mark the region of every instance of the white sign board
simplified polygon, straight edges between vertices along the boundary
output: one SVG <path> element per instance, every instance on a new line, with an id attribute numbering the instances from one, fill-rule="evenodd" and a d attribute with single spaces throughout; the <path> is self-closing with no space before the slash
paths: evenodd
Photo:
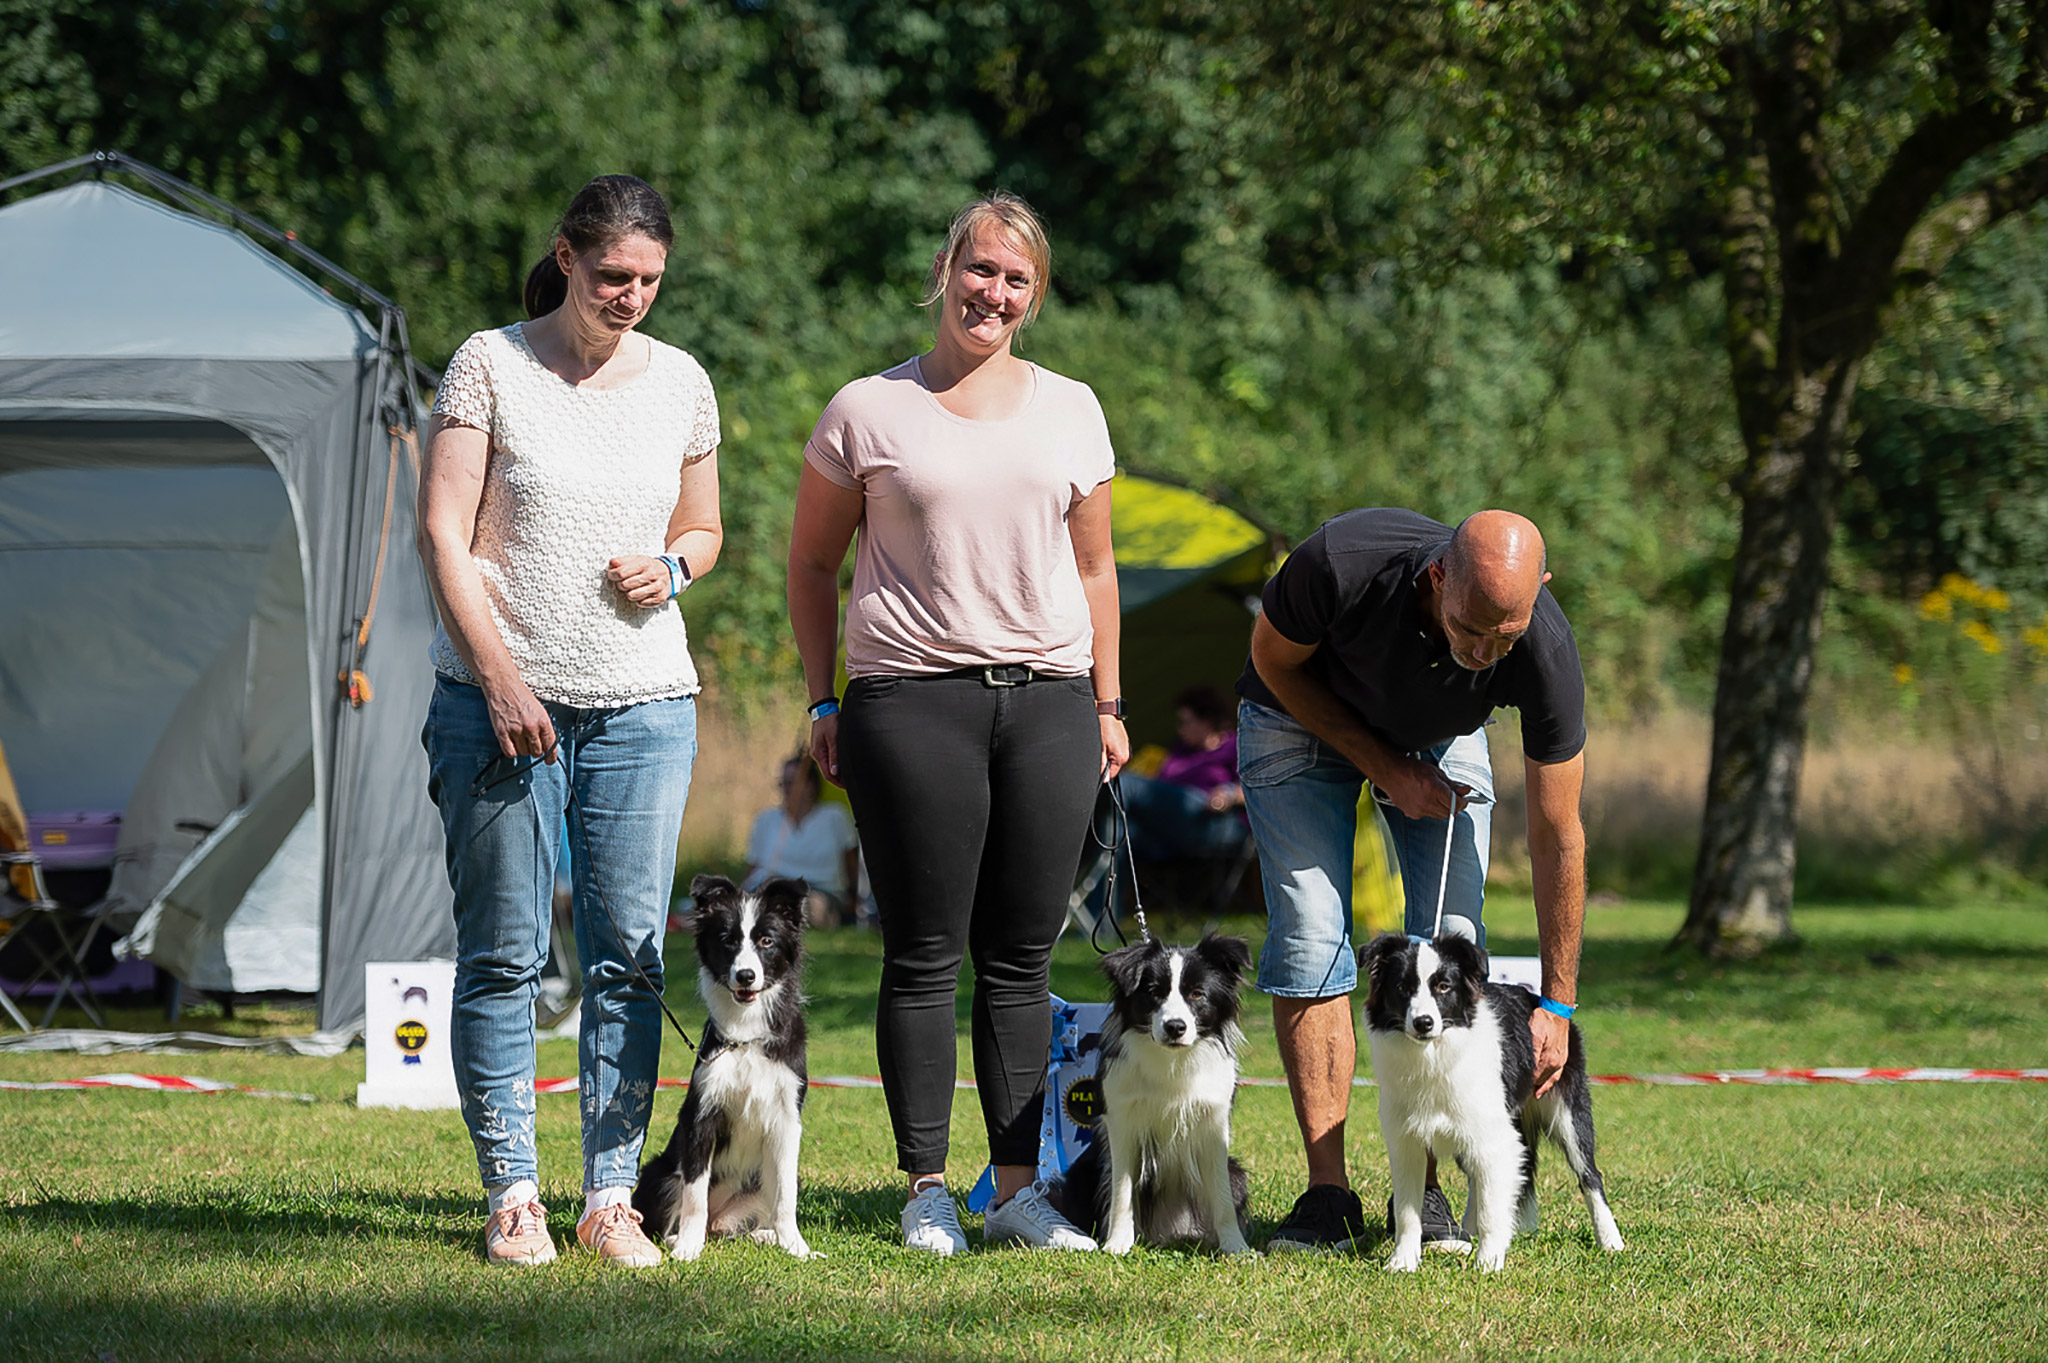
<path id="1" fill-rule="evenodd" d="M 1489 981 L 1496 983 L 1520 986 L 1535 994 L 1541 994 L 1541 963 L 1539 957 L 1515 956 L 1490 956 Z"/>
<path id="2" fill-rule="evenodd" d="M 451 1009 L 455 967 L 452 961 L 366 963 L 366 1006 L 365 1023 L 366 1081 L 358 1087 L 358 1107 L 395 1107 L 419 1109 L 453 1109 L 459 1105 L 450 1051 Z"/>

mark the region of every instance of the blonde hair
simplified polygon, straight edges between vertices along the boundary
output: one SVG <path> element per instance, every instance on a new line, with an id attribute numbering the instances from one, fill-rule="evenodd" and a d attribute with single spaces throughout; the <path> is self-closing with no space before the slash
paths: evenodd
<path id="1" fill-rule="evenodd" d="M 1005 233 L 1012 245 L 1030 260 L 1035 277 L 1032 299 L 1022 323 L 1028 326 L 1037 316 L 1046 295 L 1053 254 L 1042 221 L 1026 201 L 1015 194 L 999 190 L 968 203 L 957 212 L 951 222 L 941 254 L 935 261 L 921 305 L 930 308 L 939 303 L 950 279 L 980 226 L 994 225 Z"/>

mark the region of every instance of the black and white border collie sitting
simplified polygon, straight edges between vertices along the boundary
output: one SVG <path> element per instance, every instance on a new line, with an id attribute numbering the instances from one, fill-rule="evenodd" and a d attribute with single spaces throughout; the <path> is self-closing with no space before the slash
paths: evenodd
<path id="1" fill-rule="evenodd" d="M 675 1259 L 695 1260 L 710 1235 L 734 1235 L 750 1230 L 757 1241 L 775 1244 L 801 1259 L 812 1255 L 795 1222 L 801 1114 L 807 1091 L 806 1036 L 799 981 L 808 886 L 798 879 L 769 879 L 758 892 L 744 892 L 723 876 L 699 875 L 690 886 L 695 905 L 682 922 L 695 937 L 700 993 L 710 1013 L 675 1130 L 665 1149 L 643 1167 L 633 1200 L 649 1233 L 669 1246 Z"/>
<path id="2" fill-rule="evenodd" d="M 1615 1252 L 1625 1247 L 1602 1191 L 1581 1031 L 1570 1024 L 1566 1067 L 1546 1096 L 1532 1099 L 1534 1057 L 1529 1021 L 1538 999 L 1524 988 L 1488 982 L 1487 953 L 1467 937 L 1445 933 L 1426 943 L 1393 933 L 1373 940 L 1361 954 L 1369 985 L 1366 1011 L 1382 1129 L 1391 1167 L 1395 1228 L 1389 1271 L 1415 1271 L 1421 1261 L 1421 1213 L 1428 1156 L 1455 1160 L 1469 1183 L 1463 1230 L 1475 1241 L 1481 1269 L 1499 1270 L 1515 1230 L 1534 1231 L 1539 1223 L 1535 1184 L 1537 1135 L 1547 1136 L 1558 1146 L 1578 1182 L 1600 1248 Z"/>
<path id="3" fill-rule="evenodd" d="M 1070 1167 L 1057 1200 L 1065 1217 L 1100 1238 L 1104 1251 L 1124 1255 L 1140 1240 L 1151 1246 L 1194 1241 L 1234 1255 L 1253 1253 L 1244 1235 L 1247 1175 L 1228 1153 L 1240 1047 L 1238 986 L 1251 960 L 1244 940 L 1210 935 L 1195 947 L 1168 947 L 1153 939 L 1112 952 L 1100 964 L 1112 987 L 1112 1013 L 1104 1028 L 1099 1077 L 1103 1108 L 1094 1139 Z"/>

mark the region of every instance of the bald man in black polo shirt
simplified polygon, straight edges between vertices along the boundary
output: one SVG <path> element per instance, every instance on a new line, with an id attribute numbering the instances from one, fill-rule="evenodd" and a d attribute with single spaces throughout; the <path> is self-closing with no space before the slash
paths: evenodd
<path id="1" fill-rule="evenodd" d="M 1328 521 L 1296 550 L 1267 585 L 1240 691 L 1239 770 L 1259 857 L 1270 922 L 1257 985 L 1272 996 L 1279 1044 L 1307 1153 L 1309 1186 L 1270 1243 L 1273 1250 L 1346 1248 L 1363 1235 L 1363 1207 L 1349 1184 L 1343 1141 L 1357 1048 L 1350 996 L 1357 982 L 1355 947 L 1350 939 L 1352 858 L 1360 786 L 1369 781 L 1391 831 L 1404 882 L 1407 932 L 1430 934 L 1443 881 L 1443 912 L 1481 924 L 1493 781 L 1482 727 L 1497 707 L 1515 707 L 1521 714 L 1544 999 L 1531 1020 L 1538 1090 L 1547 1089 L 1565 1064 L 1568 1016 L 1575 1004 L 1584 897 L 1584 839 L 1579 810 L 1585 736 L 1583 679 L 1570 625 L 1548 591 L 1543 540 L 1533 523 L 1511 511 L 1484 511 L 1453 529 L 1409 510 L 1382 508 L 1348 512 Z M 1468 1251 L 1432 1171 L 1424 1212 L 1425 1244 Z M 1455 819 L 1448 877 L 1443 874 L 1447 819 Z"/>

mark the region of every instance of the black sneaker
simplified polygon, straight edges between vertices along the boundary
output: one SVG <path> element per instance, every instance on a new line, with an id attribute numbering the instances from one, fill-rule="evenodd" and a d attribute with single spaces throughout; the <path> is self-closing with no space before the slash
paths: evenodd
<path id="1" fill-rule="evenodd" d="M 1362 1204 L 1354 1191 L 1334 1185 L 1313 1185 L 1298 1198 L 1286 1220 L 1275 1230 L 1267 1246 L 1268 1252 L 1339 1252 L 1353 1248 L 1364 1236 Z"/>
<path id="2" fill-rule="evenodd" d="M 1471 1252 L 1473 1245 L 1454 1216 L 1447 1198 L 1440 1188 L 1427 1188 L 1421 1208 L 1422 1249 L 1463 1255 Z M 1387 1206 L 1387 1229 L 1390 1236 L 1394 1234 L 1393 1202 L 1390 1196 Z"/>

